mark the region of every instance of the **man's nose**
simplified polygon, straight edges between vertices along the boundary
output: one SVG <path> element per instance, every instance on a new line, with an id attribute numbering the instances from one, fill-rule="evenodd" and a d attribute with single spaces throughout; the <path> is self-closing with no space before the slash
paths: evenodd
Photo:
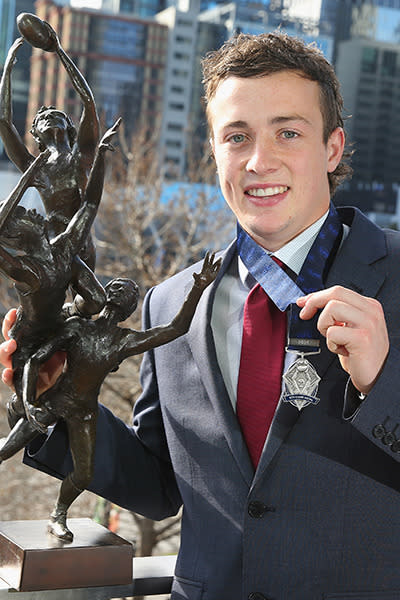
<path id="1" fill-rule="evenodd" d="M 246 169 L 258 174 L 262 174 L 275 171 L 279 168 L 281 161 L 277 154 L 276 150 L 272 141 L 261 140 L 252 146 L 250 155 L 247 162 Z"/>

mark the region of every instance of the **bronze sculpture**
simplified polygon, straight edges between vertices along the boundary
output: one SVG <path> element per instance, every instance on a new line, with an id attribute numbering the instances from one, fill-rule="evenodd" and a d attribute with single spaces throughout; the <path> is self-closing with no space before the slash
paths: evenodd
<path id="1" fill-rule="evenodd" d="M 11 431 L 0 449 L 0 463 L 7 459 L 58 420 L 63 419 L 67 425 L 74 469 L 62 482 L 59 495 L 48 526 L 49 532 L 66 542 L 72 541 L 73 535 L 67 526 L 67 511 L 72 502 L 89 484 L 93 474 L 96 431 L 97 401 L 101 385 L 108 373 L 116 369 L 124 359 L 169 342 L 187 331 L 203 291 L 215 279 L 220 264 L 211 253 L 206 255 L 201 272 L 193 274 L 194 283 L 180 310 L 170 324 L 142 332 L 119 327 L 118 323 L 126 319 L 137 307 L 138 289 L 132 279 L 114 279 L 103 289 L 89 266 L 94 266 L 94 249 L 90 237 L 90 229 L 97 212 L 103 189 L 105 152 L 112 149 L 111 140 L 120 125 L 120 119 L 103 136 L 95 153 L 98 137 L 98 117 L 92 93 L 81 74 L 63 50 L 53 29 L 35 16 L 25 13 L 17 19 L 20 31 L 32 45 L 57 53 L 84 105 L 82 117 L 76 139 L 73 125 L 68 116 L 52 107 L 42 107 L 36 116 L 31 130 L 42 152 L 36 159 L 28 152 L 12 122 L 11 97 L 11 70 L 22 39 L 16 40 L 9 51 L 0 84 L 0 133 L 9 156 L 23 173 L 20 182 L 0 208 L 0 271 L 14 281 L 20 301 L 16 322 L 11 332 L 18 345 L 13 357 L 15 394 L 7 406 Z M 67 355 L 64 370 L 54 387 L 37 398 L 37 380 L 40 366 L 51 358 L 59 350 Z M 16 205 L 29 185 L 38 187 L 48 218 Z M 66 291 L 71 285 L 75 294 L 72 305 L 65 305 Z M 97 319 L 90 318 L 100 312 Z"/>

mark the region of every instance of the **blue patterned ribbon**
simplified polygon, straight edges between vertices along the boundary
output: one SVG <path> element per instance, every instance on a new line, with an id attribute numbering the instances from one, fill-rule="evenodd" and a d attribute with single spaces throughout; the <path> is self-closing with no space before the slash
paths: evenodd
<path id="1" fill-rule="evenodd" d="M 340 243 L 342 236 L 342 225 L 335 208 L 331 202 L 328 215 L 317 236 L 295 282 L 273 259 L 266 251 L 262 248 L 238 225 L 237 247 L 239 255 L 247 269 L 281 311 L 286 311 L 290 306 L 287 350 L 311 353 L 319 350 L 320 336 L 316 326 L 319 313 L 312 319 L 305 321 L 299 318 L 300 309 L 295 303 L 298 298 L 307 294 L 324 288 L 324 279 Z"/>

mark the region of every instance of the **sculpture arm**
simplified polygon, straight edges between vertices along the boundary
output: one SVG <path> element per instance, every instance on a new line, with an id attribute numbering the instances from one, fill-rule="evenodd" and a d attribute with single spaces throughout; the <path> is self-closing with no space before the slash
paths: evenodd
<path id="1" fill-rule="evenodd" d="M 79 149 L 82 154 L 84 159 L 87 158 L 90 165 L 99 137 L 99 119 L 93 94 L 87 82 L 75 64 L 62 48 L 57 36 L 53 30 L 56 41 L 56 51 L 68 75 L 73 86 L 80 97 L 83 104 L 83 110 L 78 130 L 78 138 L 77 140 Z"/>
<path id="2" fill-rule="evenodd" d="M 179 311 L 172 321 L 168 325 L 155 327 L 141 332 L 136 331 L 126 336 L 125 340 L 124 347 L 121 353 L 123 358 L 135 354 L 139 354 L 167 343 L 186 333 L 189 328 L 197 306 L 202 294 L 206 288 L 215 278 L 218 272 L 220 265 L 220 260 L 214 261 L 214 254 L 207 253 L 203 262 L 202 270 L 199 274 L 193 273 L 194 282 Z"/>
<path id="3" fill-rule="evenodd" d="M 7 153 L 10 159 L 17 167 L 20 171 L 25 171 L 34 159 L 27 149 L 20 135 L 12 121 L 13 120 L 12 101 L 11 78 L 12 67 L 16 61 L 16 52 L 23 43 L 23 38 L 18 38 L 11 47 L 6 58 L 2 76 L 0 82 L 0 135 Z"/>
<path id="4" fill-rule="evenodd" d="M 84 195 L 82 205 L 69 223 L 65 231 L 52 240 L 52 244 L 65 244 L 65 240 L 68 240 L 73 255 L 78 254 L 84 243 L 89 233 L 97 212 L 102 195 L 104 178 L 105 164 L 104 155 L 107 150 L 114 150 L 110 140 L 116 133 L 122 119 L 118 119 L 110 129 L 108 129 L 101 139 L 90 174 L 87 186 Z"/>

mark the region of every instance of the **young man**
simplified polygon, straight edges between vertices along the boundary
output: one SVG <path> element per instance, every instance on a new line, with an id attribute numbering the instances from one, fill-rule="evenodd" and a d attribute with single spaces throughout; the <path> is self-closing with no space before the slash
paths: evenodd
<path id="1" fill-rule="evenodd" d="M 96 470 L 91 489 L 121 505 L 156 519 L 174 514 L 183 503 L 181 544 L 171 598 L 175 600 L 319 600 L 324 599 L 391 600 L 400 597 L 400 532 L 399 476 L 400 444 L 396 428 L 400 422 L 399 381 L 399 234 L 380 230 L 354 209 L 343 209 L 339 216 L 330 204 L 330 194 L 346 169 L 341 163 L 344 141 L 338 83 L 331 67 L 316 49 L 279 33 L 256 36 L 240 35 L 206 58 L 204 66 L 207 107 L 212 146 L 224 195 L 239 221 L 238 239 L 225 251 L 219 276 L 203 295 L 187 335 L 146 355 L 142 367 L 143 394 L 136 404 L 133 429 L 120 422 L 105 408 L 99 413 Z M 263 430 L 265 440 L 253 455 L 253 434 L 246 437 L 245 416 L 251 417 L 260 406 L 245 407 L 241 368 L 256 365 L 259 352 L 245 360 L 245 337 L 252 330 L 247 298 L 257 289 L 256 277 L 277 306 L 267 305 L 271 333 L 289 305 L 288 350 L 277 368 L 279 378 L 283 370 L 283 395 L 275 398 L 270 423 Z M 144 327 L 152 327 L 170 319 L 181 302 L 195 266 L 150 291 L 144 305 Z M 60 477 L 70 469 L 70 459 L 62 451 L 66 436 L 60 426 L 43 445 L 31 446 L 25 461 Z M 272 371 L 260 390 L 268 395 L 276 374 L 270 367 L 285 344 L 280 325 L 280 339 L 254 377 L 254 397 L 260 373 Z M 5 364 L 14 344 L 4 343 L 0 356 Z M 285 270 L 277 267 L 268 253 L 286 264 Z M 10 383 L 10 370 L 3 377 Z"/>

